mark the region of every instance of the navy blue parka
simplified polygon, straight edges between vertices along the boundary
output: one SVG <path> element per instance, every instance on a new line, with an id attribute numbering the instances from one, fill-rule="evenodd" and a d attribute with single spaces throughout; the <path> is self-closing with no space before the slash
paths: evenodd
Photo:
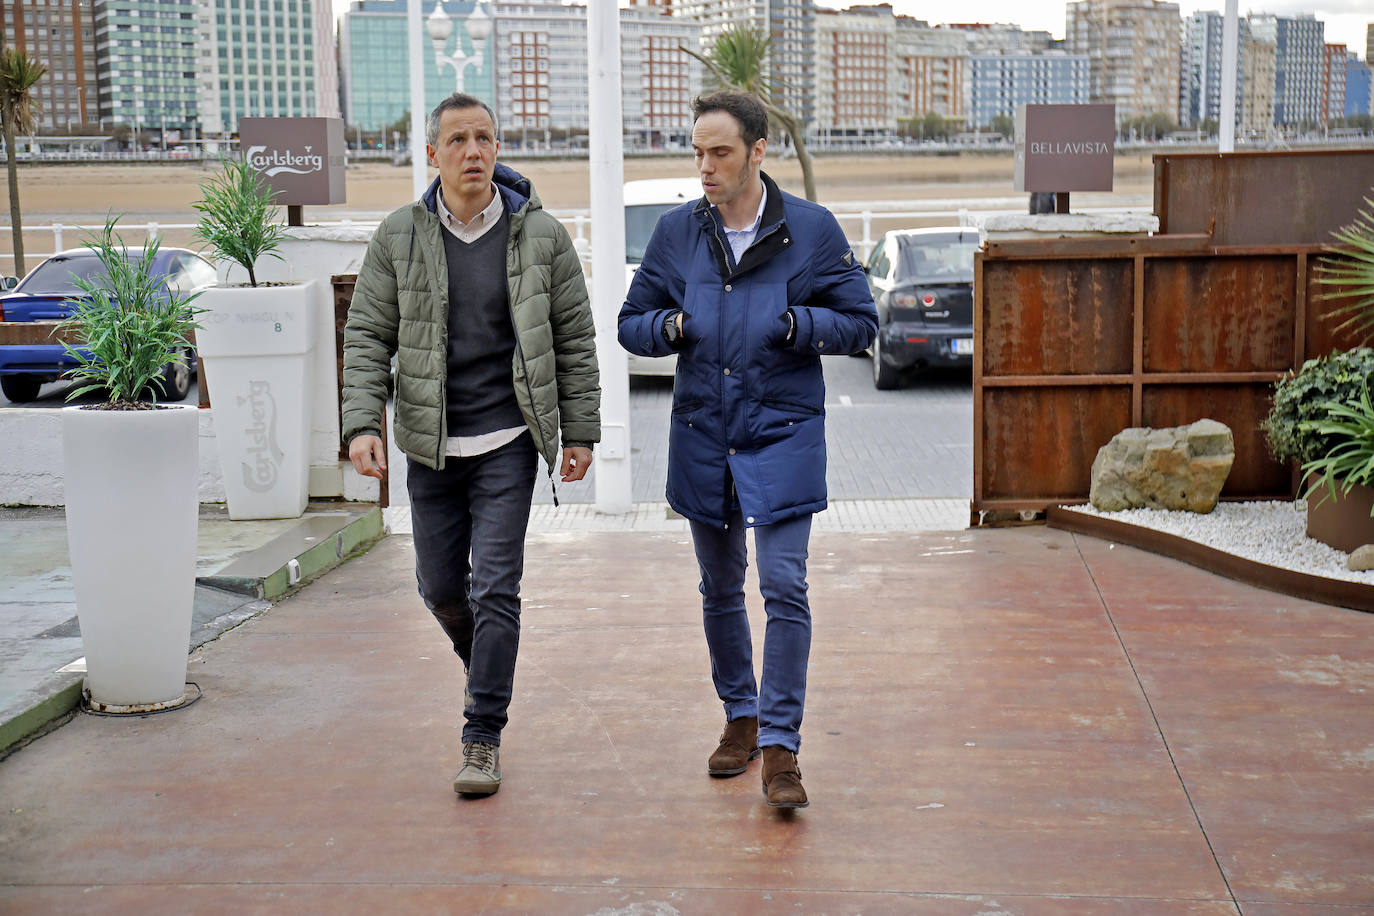
<path id="1" fill-rule="evenodd" d="M 758 235 L 736 266 L 733 262 L 718 211 L 704 198 L 669 211 L 659 219 L 618 318 L 618 338 L 624 349 L 641 356 L 660 356 L 675 352 L 661 332 L 665 317 L 680 309 L 683 313 L 670 428 L 666 499 L 675 510 L 689 519 L 724 527 L 736 497 L 747 526 L 767 525 L 826 508 L 825 388 L 820 356 L 860 352 L 871 345 L 878 321 L 866 278 L 834 216 L 826 208 L 783 192 L 762 172 L 767 197 Z M 790 309 L 796 325 L 795 338 L 788 343 Z"/>

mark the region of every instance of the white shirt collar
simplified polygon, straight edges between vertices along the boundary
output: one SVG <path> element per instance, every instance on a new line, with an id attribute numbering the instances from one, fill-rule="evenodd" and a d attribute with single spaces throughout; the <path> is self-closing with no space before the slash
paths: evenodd
<path id="1" fill-rule="evenodd" d="M 760 227 L 761 222 L 767 199 L 766 184 L 763 189 L 754 220 L 748 227 L 741 229 L 733 229 L 725 227 L 726 233 L 756 233 Z"/>
<path id="2" fill-rule="evenodd" d="M 487 206 L 466 223 L 456 217 L 447 207 L 443 197 L 442 186 L 438 189 L 436 196 L 437 204 L 437 214 L 445 227 L 460 237 L 478 235 L 482 234 L 477 231 L 488 226 L 499 218 L 504 206 L 501 194 L 493 182 L 492 186 L 493 198 Z"/>

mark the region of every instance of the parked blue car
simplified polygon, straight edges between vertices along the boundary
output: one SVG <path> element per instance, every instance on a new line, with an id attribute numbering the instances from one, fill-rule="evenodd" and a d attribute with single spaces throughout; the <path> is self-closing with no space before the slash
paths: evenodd
<path id="1" fill-rule="evenodd" d="M 16 326 L 40 324 L 54 328 L 73 313 L 75 302 L 84 295 L 74 280 L 80 278 L 97 282 L 105 273 L 94 251 L 84 247 L 55 253 L 31 271 L 13 290 L 0 295 L 0 390 L 10 402 L 23 403 L 37 399 L 42 385 L 55 380 L 77 364 L 60 343 Z M 154 273 L 164 278 L 163 295 L 169 295 L 172 290 L 185 295 L 216 284 L 216 270 L 209 261 L 188 249 L 161 247 L 153 264 Z M 168 364 L 160 381 L 159 401 L 182 401 L 189 393 L 195 365 L 194 353 L 189 347 L 178 360 Z M 142 248 L 126 249 L 125 257 L 133 261 L 142 257 Z M 12 342 L 21 337 L 25 342 Z"/>

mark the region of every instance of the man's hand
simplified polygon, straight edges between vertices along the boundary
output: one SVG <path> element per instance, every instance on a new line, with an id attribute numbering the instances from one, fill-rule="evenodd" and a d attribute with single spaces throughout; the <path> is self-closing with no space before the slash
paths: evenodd
<path id="1" fill-rule="evenodd" d="M 352 439 L 349 445 L 349 456 L 357 474 L 382 479 L 387 467 L 385 449 L 381 437 L 369 435 L 359 435 Z"/>
<path id="2" fill-rule="evenodd" d="M 567 447 L 562 450 L 561 477 L 562 482 L 572 482 L 582 480 L 585 476 L 593 460 L 593 454 L 591 449 L 583 447 Z"/>

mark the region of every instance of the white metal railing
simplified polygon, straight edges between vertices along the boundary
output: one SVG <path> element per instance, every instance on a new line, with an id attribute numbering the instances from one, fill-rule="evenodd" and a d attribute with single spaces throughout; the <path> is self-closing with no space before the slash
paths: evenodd
<path id="1" fill-rule="evenodd" d="M 905 202 L 906 209 L 836 207 L 831 210 L 844 229 L 852 246 L 865 262 L 882 233 L 874 231 L 879 225 L 891 228 L 915 221 L 948 220 L 950 225 L 969 226 L 976 224 L 973 217 L 1026 213 L 1025 208 L 970 208 L 920 209 L 916 202 Z M 30 268 L 37 265 L 39 260 L 65 248 L 79 246 L 84 235 L 101 229 L 104 224 L 74 224 L 53 222 L 24 224 L 25 256 Z M 121 232 L 129 244 L 139 244 L 155 238 L 165 241 L 168 232 L 190 234 L 196 223 L 120 223 Z M 590 210 L 549 211 L 567 227 L 585 261 L 589 256 Z M 380 223 L 379 219 L 314 221 L 311 226 L 373 229 Z M 1151 212 L 1148 206 L 1076 208 L 1075 212 Z M 3 250 L 0 254 L 0 274 L 12 267 L 12 252 Z M 9 224 L 1 224 L 0 231 L 7 238 L 10 233 Z"/>

